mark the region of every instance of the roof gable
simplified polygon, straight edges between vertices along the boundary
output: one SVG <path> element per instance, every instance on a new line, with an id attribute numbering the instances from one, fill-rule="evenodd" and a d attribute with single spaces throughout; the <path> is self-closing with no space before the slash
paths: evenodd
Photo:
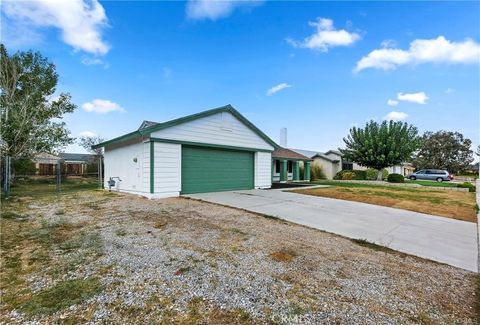
<path id="1" fill-rule="evenodd" d="M 224 106 L 201 112 L 176 119 L 162 123 L 158 123 L 138 130 L 96 145 L 92 147 L 93 149 L 106 146 L 114 143 L 118 143 L 144 136 L 150 136 L 151 133 L 175 126 L 223 112 L 228 112 L 235 117 L 246 126 L 274 148 L 279 146 L 265 134 L 230 105 Z"/>

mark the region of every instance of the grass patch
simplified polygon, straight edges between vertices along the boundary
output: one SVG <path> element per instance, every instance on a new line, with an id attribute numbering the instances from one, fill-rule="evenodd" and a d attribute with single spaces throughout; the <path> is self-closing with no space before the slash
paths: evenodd
<path id="1" fill-rule="evenodd" d="M 154 228 L 159 229 L 160 229 L 164 228 L 167 224 L 169 222 L 163 221 L 157 221 L 156 223 L 155 221 Z"/>
<path id="2" fill-rule="evenodd" d="M 372 204 L 402 209 L 441 216 L 472 222 L 476 222 L 475 199 L 475 193 L 429 189 L 418 187 L 379 186 L 375 185 L 340 182 L 325 181 L 321 183 L 330 185 L 329 187 L 306 189 L 298 189 L 296 193 L 346 200 Z"/>
<path id="3" fill-rule="evenodd" d="M 1 213 L 1 217 L 2 219 L 13 220 L 18 220 L 23 221 L 29 218 L 27 217 L 29 216 L 19 214 L 15 212 L 9 211 L 2 211 Z"/>
<path id="4" fill-rule="evenodd" d="M 417 184 L 423 186 L 442 187 L 458 187 L 458 185 L 457 183 L 447 182 L 440 182 L 424 180 L 405 180 L 405 184 Z"/>
<path id="5" fill-rule="evenodd" d="M 122 237 L 127 235 L 127 233 L 125 229 L 121 228 L 122 229 L 117 229 L 115 233 L 117 234 L 115 235 Z"/>
<path id="6" fill-rule="evenodd" d="M 175 274 L 176 275 L 181 275 L 186 273 L 190 271 L 190 267 L 182 267 L 176 271 Z"/>
<path id="7" fill-rule="evenodd" d="M 51 314 L 55 312 L 82 302 L 96 295 L 102 291 L 102 287 L 99 281 L 95 278 L 89 278 L 85 279 L 77 279 L 64 281 L 59 283 L 53 287 L 39 292 L 32 295 L 31 299 L 20 306 L 20 310 L 30 316 L 45 314 Z"/>
<path id="8" fill-rule="evenodd" d="M 270 256 L 274 261 L 279 262 L 289 262 L 293 260 L 297 255 L 298 254 L 294 251 L 290 249 L 281 249 L 281 250 L 271 253 Z"/>
<path id="9" fill-rule="evenodd" d="M 375 250 L 375 251 L 390 252 L 394 252 L 393 250 L 387 247 L 368 241 L 364 239 L 351 239 L 351 241 L 363 247 L 364 247 Z"/>

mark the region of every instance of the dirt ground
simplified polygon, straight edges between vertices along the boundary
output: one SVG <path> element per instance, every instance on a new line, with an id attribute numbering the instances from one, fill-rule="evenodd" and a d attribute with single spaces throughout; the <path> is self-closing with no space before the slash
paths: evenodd
<path id="1" fill-rule="evenodd" d="M 475 208 L 476 202 L 474 193 L 443 190 L 436 190 L 416 188 L 391 187 L 357 184 L 347 185 L 349 184 L 342 184 L 343 186 L 333 186 L 326 188 L 308 189 L 296 191 L 297 193 L 353 201 L 373 204 L 397 208 L 461 220 L 472 222 L 476 222 L 476 212 Z"/>
<path id="2" fill-rule="evenodd" d="M 460 269 L 387 250 L 361 241 L 355 242 L 335 235 L 238 210 L 182 198 L 150 200 L 129 195 L 110 194 L 102 191 L 83 191 L 54 197 L 16 198 L 2 204 L 1 235 L 2 252 L 0 323 L 23 323 L 27 321 L 76 323 L 82 322 L 211 324 L 300 323 L 307 324 L 318 323 L 399 323 L 452 323 L 473 324 L 478 311 L 476 291 L 478 278 L 475 274 Z"/>

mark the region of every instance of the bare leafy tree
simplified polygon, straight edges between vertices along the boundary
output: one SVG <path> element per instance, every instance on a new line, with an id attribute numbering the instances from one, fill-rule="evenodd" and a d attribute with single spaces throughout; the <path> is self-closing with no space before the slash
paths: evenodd
<path id="1" fill-rule="evenodd" d="M 92 149 L 92 145 L 93 146 L 105 141 L 105 139 L 97 136 L 95 137 L 91 137 L 83 136 L 78 139 L 78 144 L 84 148 L 88 151 L 99 156 L 103 154 L 103 148 L 100 148 Z"/>
<path id="2" fill-rule="evenodd" d="M 69 133 L 61 119 L 64 114 L 73 112 L 77 106 L 71 102 L 71 96 L 67 93 L 62 93 L 56 98 L 52 100 L 58 81 L 58 76 L 54 64 L 50 62 L 38 52 L 18 52 L 10 57 L 4 45 L 0 43 L 0 111 L 1 125 L 0 129 L 2 154 L 7 156 L 20 157 L 30 157 L 39 152 L 55 152 L 62 147 L 73 142 L 73 138 L 69 137 Z"/>

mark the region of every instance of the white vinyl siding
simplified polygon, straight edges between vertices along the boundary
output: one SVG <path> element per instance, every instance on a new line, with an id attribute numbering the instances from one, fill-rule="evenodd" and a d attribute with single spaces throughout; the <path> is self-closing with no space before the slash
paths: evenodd
<path id="1" fill-rule="evenodd" d="M 221 145 L 246 148 L 253 148 L 269 150 L 273 150 L 273 147 L 256 133 L 231 114 L 227 112 L 223 112 L 208 116 L 158 131 L 152 133 L 150 137 L 191 142 L 211 144 Z"/>
<path id="2" fill-rule="evenodd" d="M 136 143 L 113 149 L 107 149 L 104 154 L 104 166 L 105 164 L 104 180 L 105 188 L 108 188 L 108 180 L 112 177 L 119 177 L 120 181 L 116 178 L 114 179 L 116 182 L 115 190 L 130 192 L 144 192 L 143 183 L 143 162 L 144 154 L 143 152 L 144 148 L 142 143 Z"/>
<path id="3" fill-rule="evenodd" d="M 270 152 L 256 152 L 255 155 L 255 185 L 254 183 L 255 188 L 270 188 L 271 184 L 272 160 Z"/>
<path id="4" fill-rule="evenodd" d="M 155 142 L 154 145 L 154 193 L 156 197 L 169 196 L 178 196 L 181 189 L 181 144 L 175 144 Z"/>

